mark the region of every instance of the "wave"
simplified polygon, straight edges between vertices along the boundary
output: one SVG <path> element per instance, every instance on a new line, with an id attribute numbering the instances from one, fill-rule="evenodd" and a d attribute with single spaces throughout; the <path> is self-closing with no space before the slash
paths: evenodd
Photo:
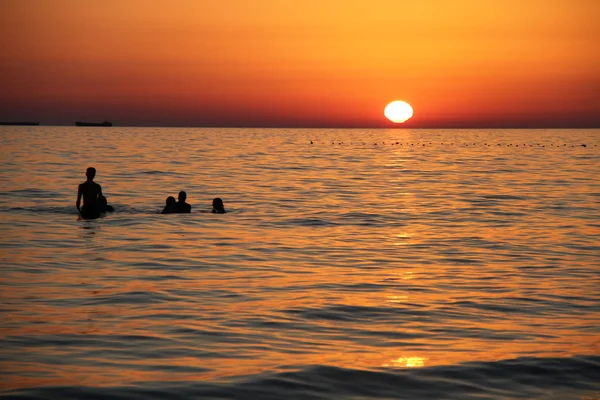
<path id="1" fill-rule="evenodd" d="M 44 214 L 78 215 L 79 213 L 74 205 L 66 205 L 62 206 L 42 206 L 20 207 L 14 207 L 0 206 L 0 213 Z M 124 214 L 131 215 L 153 215 L 160 214 L 164 206 L 159 206 L 155 208 L 139 208 L 117 203 L 113 203 L 109 203 L 115 208 L 115 211 L 106 213 L 107 216 Z M 215 215 L 210 212 L 209 209 L 193 209 L 191 214 L 204 214 Z M 286 224 L 304 224 L 311 225 L 310 220 L 304 221 L 300 219 L 296 221 L 287 222 Z M 227 210 L 227 214 L 236 213 L 236 210 L 229 208 Z M 169 214 L 163 216 L 167 217 L 181 214 Z M 215 214 L 221 216 L 223 214 Z M 315 223 L 318 224 L 319 220 Z"/>
<path id="2" fill-rule="evenodd" d="M 74 205 L 67 205 L 63 206 L 43 206 L 21 207 L 0 207 L 0 212 L 11 213 L 36 214 L 49 214 L 72 215 L 78 215 L 79 213 Z M 161 208 L 151 209 L 139 209 L 134 207 L 111 203 L 115 210 L 114 212 L 106 213 L 106 215 L 121 214 L 156 214 L 160 212 Z"/>
<path id="3" fill-rule="evenodd" d="M 93 398 L 98 399 L 164 399 L 168 398 L 261 399 L 418 399 L 525 399 L 540 400 L 597 399 L 600 394 L 600 356 L 575 356 L 568 358 L 542 358 L 528 357 L 492 362 L 471 362 L 457 365 L 416 368 L 398 368 L 371 370 L 362 370 L 321 365 L 309 366 L 284 372 L 268 372 L 255 375 L 241 376 L 210 382 L 196 380 L 160 382 L 141 382 L 133 385 L 106 387 L 78 386 L 48 386 L 3 392 L 3 397 L 7 399 L 46 399 L 50 398 L 71 399 Z"/>
<path id="4" fill-rule="evenodd" d="M 484 199 L 493 200 L 527 200 L 527 197 L 523 196 L 509 195 L 504 195 L 499 194 L 495 195 L 490 195 L 480 196 Z"/>
<path id="5" fill-rule="evenodd" d="M 5 197 L 29 198 L 36 199 L 54 199 L 60 197 L 61 193 L 49 190 L 45 190 L 37 188 L 26 188 L 24 189 L 17 189 L 4 192 L 0 192 L 0 196 Z"/>
<path id="6" fill-rule="evenodd" d="M 21 213 L 46 214 L 56 214 L 71 215 L 75 215 L 79 214 L 74 206 L 56 206 L 54 207 L 50 206 L 46 207 L 40 206 L 42 207 L 0 207 L 0 212 L 14 213 L 12 212 Z"/>
<path id="7" fill-rule="evenodd" d="M 374 213 L 354 212 L 347 212 L 339 215 L 339 222 L 341 225 L 356 226 L 372 227 L 379 226 L 384 226 L 389 225 L 393 223 L 388 216 L 383 215 Z"/>
<path id="8" fill-rule="evenodd" d="M 338 225 L 330 221 L 324 219 L 318 218 L 291 218 L 287 219 L 284 219 L 270 224 L 280 226 L 287 227 L 285 226 L 294 227 L 320 227 L 333 226 Z"/>

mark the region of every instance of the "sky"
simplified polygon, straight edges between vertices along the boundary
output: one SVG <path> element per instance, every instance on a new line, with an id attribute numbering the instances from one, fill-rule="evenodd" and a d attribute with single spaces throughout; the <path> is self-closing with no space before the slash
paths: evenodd
<path id="1" fill-rule="evenodd" d="M 38 121 L 43 125 L 73 125 L 75 121 L 110 121 L 119 126 L 341 127 L 480 128 L 515 127 L 600 127 L 600 1 L 594 0 L 253 0 L 0 0 L 0 121 Z M 414 109 L 414 117 L 400 126 L 384 118 L 383 108 L 393 100 L 406 100 Z"/>

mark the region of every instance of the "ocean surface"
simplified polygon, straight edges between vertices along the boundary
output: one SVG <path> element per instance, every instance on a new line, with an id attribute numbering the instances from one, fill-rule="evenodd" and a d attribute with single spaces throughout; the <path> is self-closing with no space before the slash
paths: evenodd
<path id="1" fill-rule="evenodd" d="M 401 130 L 94 128 L 0 126 L 0 398 L 19 399 L 600 399 L 600 130 Z M 96 180 L 116 211 L 96 220 L 81 220 L 75 207 L 76 193 L 89 165 L 97 168 Z M 186 190 L 192 214 L 160 215 L 166 197 Z M 213 197 L 223 198 L 228 214 L 209 213 Z"/>

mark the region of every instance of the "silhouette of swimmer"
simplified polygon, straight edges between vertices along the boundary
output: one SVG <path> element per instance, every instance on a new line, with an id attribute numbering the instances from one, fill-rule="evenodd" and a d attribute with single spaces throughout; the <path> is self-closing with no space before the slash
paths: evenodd
<path id="1" fill-rule="evenodd" d="M 213 213 L 217 213 L 222 214 L 226 213 L 226 210 L 224 208 L 224 204 L 221 198 L 214 198 L 212 202 L 212 206 L 213 208 L 211 212 Z"/>
<path id="2" fill-rule="evenodd" d="M 178 200 L 175 204 L 174 211 L 176 213 L 190 213 L 191 211 L 191 205 L 185 202 L 187 195 L 185 191 L 180 191 L 178 195 Z"/>
<path id="3" fill-rule="evenodd" d="M 100 208 L 101 206 L 100 197 L 103 197 L 101 186 L 93 181 L 96 173 L 96 169 L 90 166 L 86 171 L 87 181 L 79 185 L 76 206 L 82 218 L 87 219 L 92 219 L 100 217 Z M 82 197 L 83 197 L 83 207 L 80 206 Z"/>
<path id="4" fill-rule="evenodd" d="M 166 200 L 166 204 L 164 208 L 161 213 L 164 214 L 171 213 L 175 213 L 176 203 L 176 201 L 174 197 L 172 196 L 168 196 Z"/>

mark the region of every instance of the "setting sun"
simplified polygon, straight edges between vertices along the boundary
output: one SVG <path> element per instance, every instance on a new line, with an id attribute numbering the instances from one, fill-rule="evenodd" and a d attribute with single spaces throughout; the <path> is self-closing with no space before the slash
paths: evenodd
<path id="1" fill-rule="evenodd" d="M 386 106 L 384 112 L 384 116 L 393 122 L 398 123 L 402 123 L 410 119 L 413 115 L 413 110 L 411 106 L 407 103 L 403 101 L 393 101 Z"/>

